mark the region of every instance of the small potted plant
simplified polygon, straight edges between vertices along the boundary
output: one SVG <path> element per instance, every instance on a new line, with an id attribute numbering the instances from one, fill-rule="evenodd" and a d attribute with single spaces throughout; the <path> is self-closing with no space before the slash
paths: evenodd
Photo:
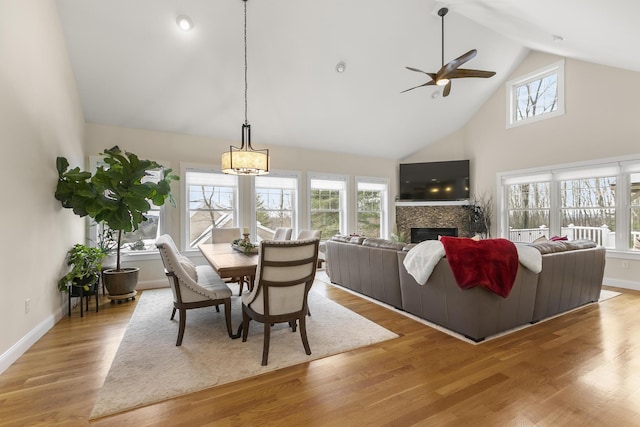
<path id="1" fill-rule="evenodd" d="M 77 244 L 67 252 L 67 264 L 72 267 L 69 272 L 59 279 L 57 288 L 61 291 L 66 291 L 70 292 L 72 296 L 81 296 L 96 291 L 101 271 L 101 263 L 106 254 L 100 248 L 87 246 L 82 244 Z"/>

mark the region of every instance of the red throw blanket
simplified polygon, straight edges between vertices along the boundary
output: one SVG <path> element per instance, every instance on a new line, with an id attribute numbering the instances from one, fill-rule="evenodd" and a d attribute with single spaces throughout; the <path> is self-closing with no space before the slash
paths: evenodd
<path id="1" fill-rule="evenodd" d="M 477 241 L 469 238 L 459 238 L 442 236 L 441 241 L 444 247 L 447 259 L 457 283 L 461 289 L 466 289 L 480 285 L 505 298 L 509 295 L 515 280 L 519 264 L 517 250 L 513 243 L 505 239 L 490 239 Z"/>

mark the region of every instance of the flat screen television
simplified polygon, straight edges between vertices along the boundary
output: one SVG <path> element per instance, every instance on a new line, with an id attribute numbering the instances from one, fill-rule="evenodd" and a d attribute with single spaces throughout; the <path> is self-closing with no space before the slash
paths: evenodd
<path id="1" fill-rule="evenodd" d="M 459 160 L 455 161 L 449 161 L 399 164 L 399 200 L 404 201 L 460 201 L 469 199 L 470 180 L 469 175 L 469 160 Z"/>

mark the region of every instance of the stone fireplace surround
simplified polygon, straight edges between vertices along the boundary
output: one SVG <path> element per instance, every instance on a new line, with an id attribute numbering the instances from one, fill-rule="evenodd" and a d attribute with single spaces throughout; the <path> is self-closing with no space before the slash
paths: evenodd
<path id="1" fill-rule="evenodd" d="M 471 237 L 470 230 L 468 202 L 454 202 L 450 203 L 444 202 L 437 204 L 433 202 L 396 202 L 396 223 L 399 236 L 403 236 L 405 242 L 411 242 L 411 228 L 456 228 L 459 237 Z"/>

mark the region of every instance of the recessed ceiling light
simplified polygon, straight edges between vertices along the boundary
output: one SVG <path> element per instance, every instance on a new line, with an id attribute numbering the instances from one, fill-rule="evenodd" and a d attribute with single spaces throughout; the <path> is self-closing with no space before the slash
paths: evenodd
<path id="1" fill-rule="evenodd" d="M 176 18 L 176 22 L 179 28 L 184 31 L 186 32 L 191 30 L 194 26 L 193 22 L 189 16 L 183 15 L 181 15 Z"/>
<path id="2" fill-rule="evenodd" d="M 339 62 L 336 66 L 336 71 L 339 73 L 343 73 L 345 71 L 346 67 L 346 66 L 345 62 Z"/>

